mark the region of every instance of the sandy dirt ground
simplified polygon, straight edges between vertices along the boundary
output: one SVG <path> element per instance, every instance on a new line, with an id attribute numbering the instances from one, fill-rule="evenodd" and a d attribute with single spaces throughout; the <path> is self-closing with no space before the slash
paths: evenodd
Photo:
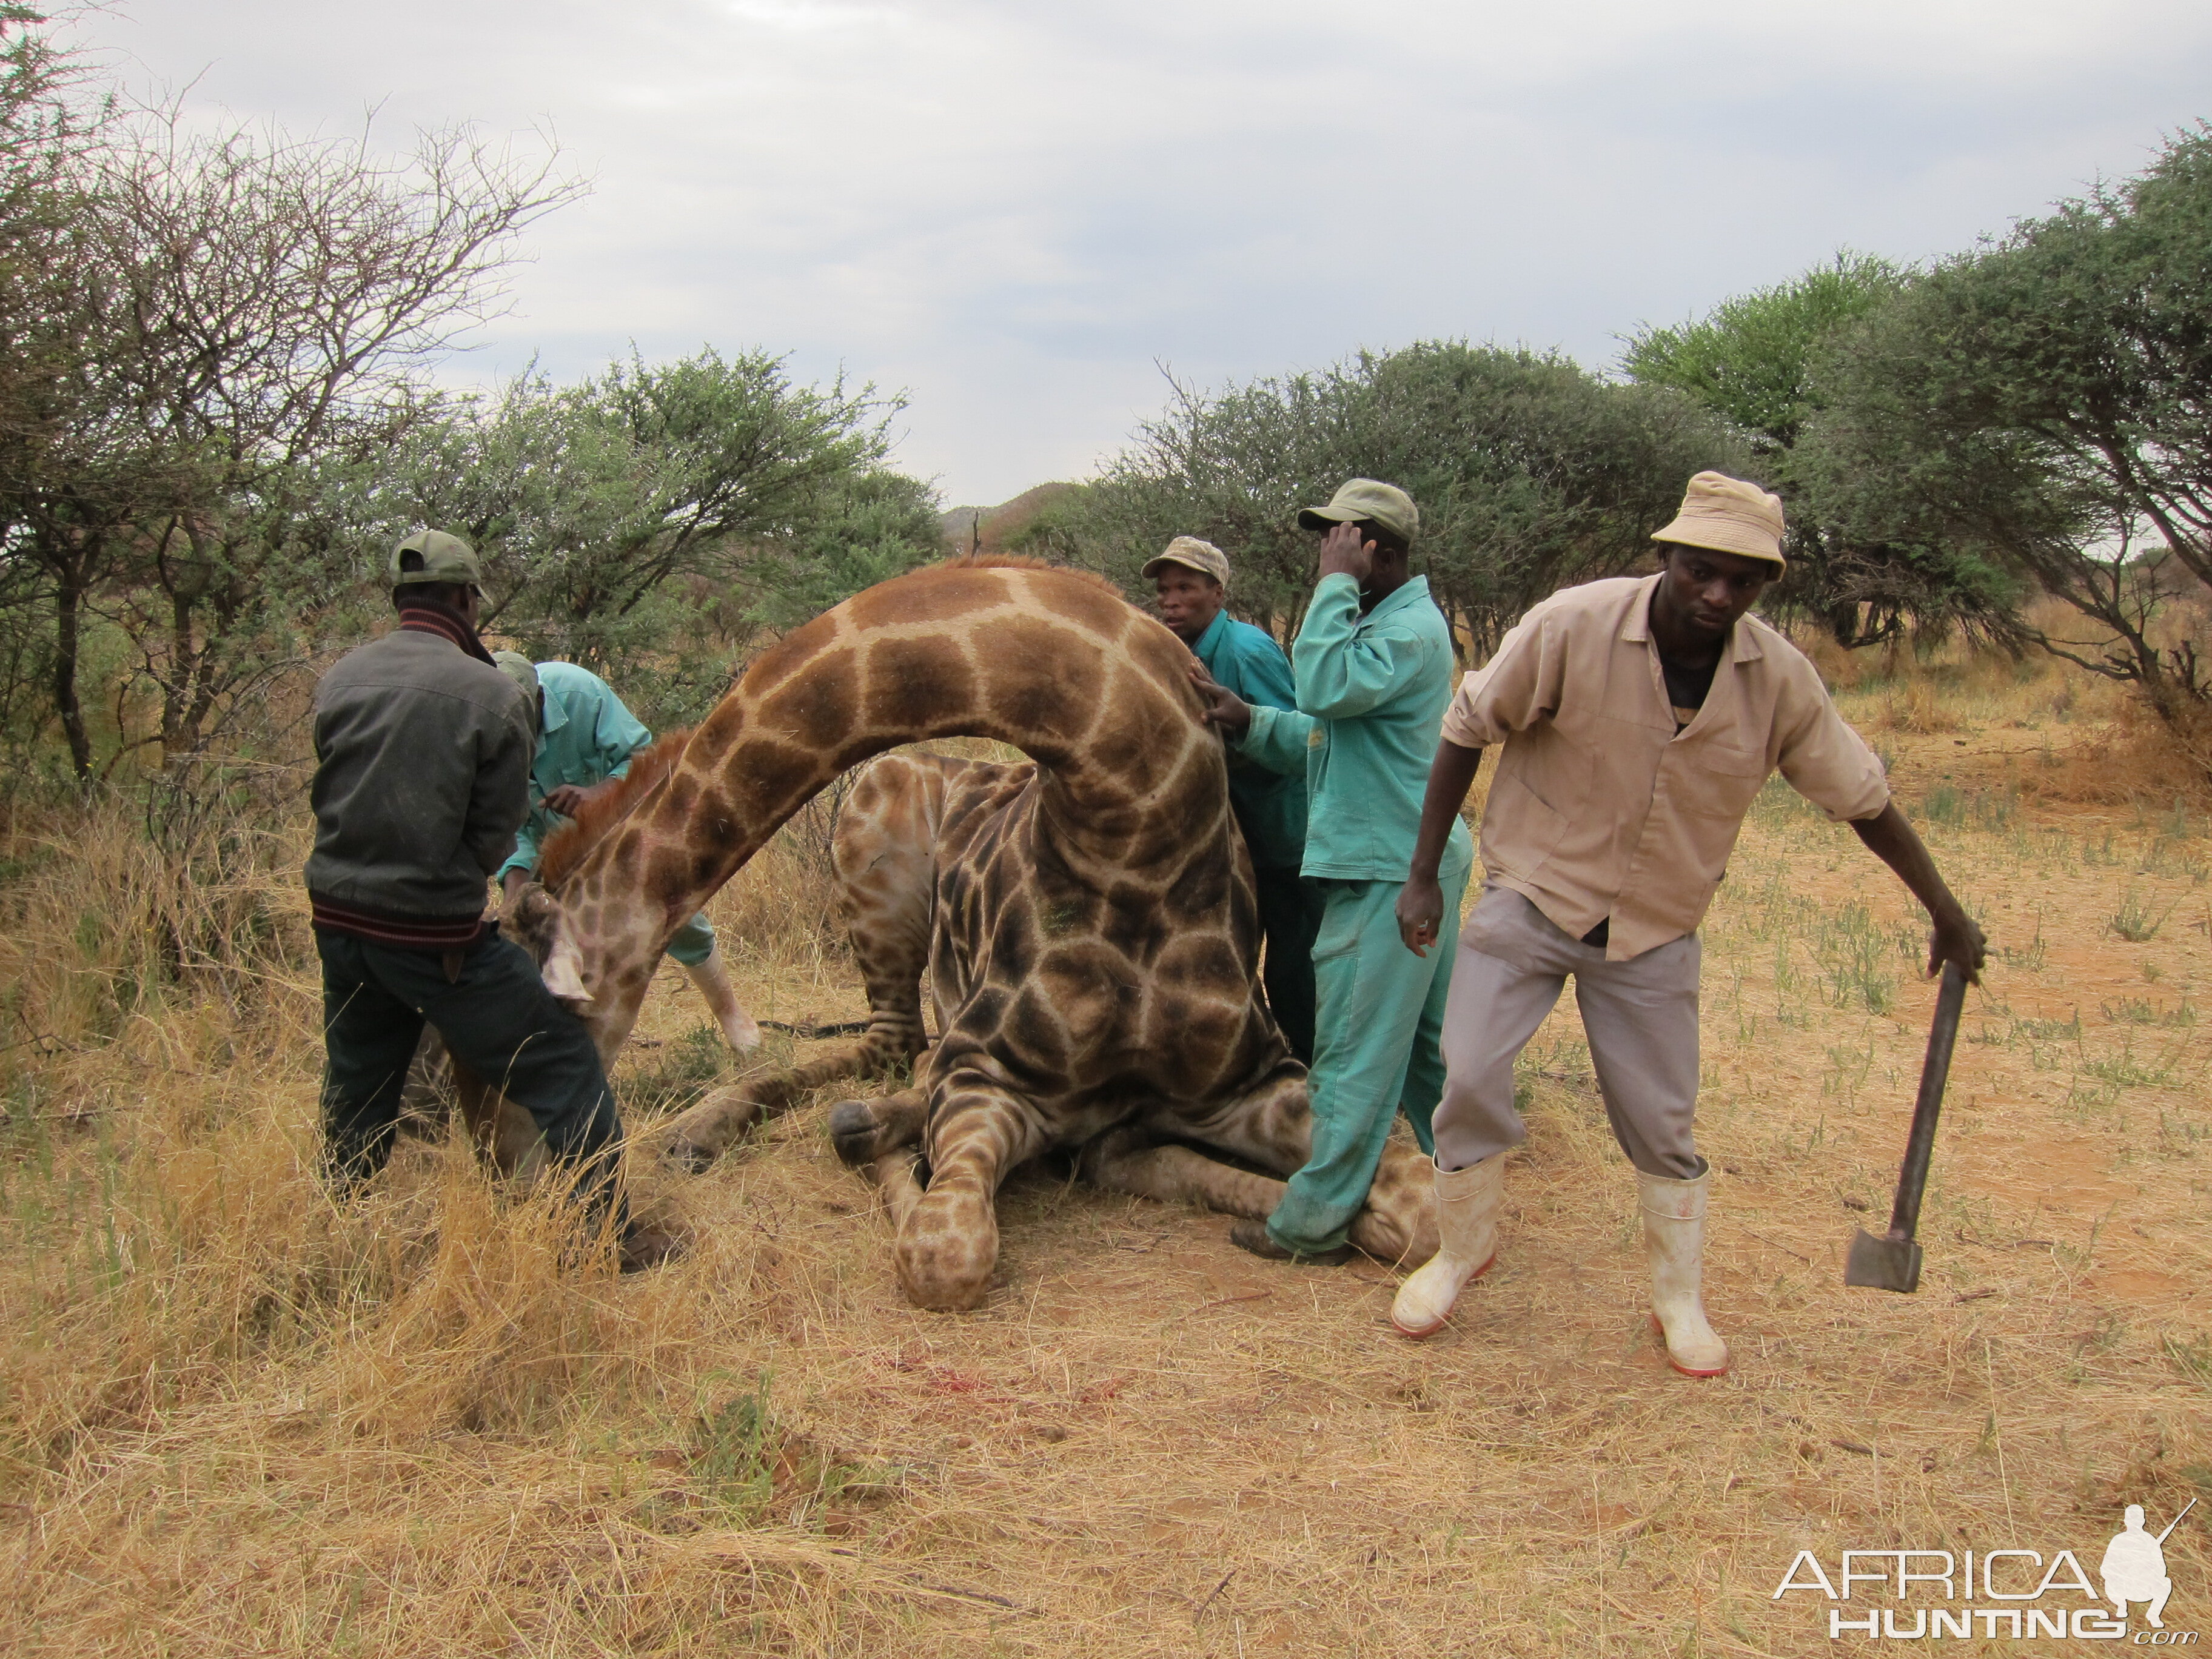
<path id="1" fill-rule="evenodd" d="M 1774 787 L 1760 799 L 1705 932 L 1704 1148 L 1717 1167 L 1706 1301 L 1736 1364 L 1711 1382 L 1672 1375 L 1648 1327 L 1632 1174 L 1607 1132 L 1569 997 L 1523 1060 L 1530 1143 L 1510 1165 L 1503 1255 L 1443 1336 L 1413 1345 L 1389 1332 L 1389 1268 L 1275 1267 L 1233 1249 L 1222 1218 L 1102 1194 L 1032 1170 L 1006 1191 L 1000 1280 L 980 1312 L 934 1316 L 904 1304 L 872 1192 L 835 1161 L 818 1101 L 769 1124 L 702 1177 L 639 1170 L 646 1200 L 695 1232 L 687 1261 L 632 1281 L 562 1272 L 529 1206 L 500 1200 L 453 1144 L 411 1144 L 368 1210 L 332 1214 L 308 1181 L 314 1046 L 309 984 L 278 986 L 249 1030 L 200 1004 L 140 1021 L 106 1060 L 59 1058 L 17 1090 L 6 1144 L 0 1561 L 18 1586 L 0 1641 L 15 1653 L 1800 1654 L 1833 1651 L 1829 1617 L 2089 1606 L 2057 1559 L 2069 1550 L 2091 1577 L 2126 1503 L 2145 1504 L 2154 1532 L 2212 1486 L 2212 1048 L 2199 1011 L 2212 947 L 2212 841 L 2187 805 L 2066 805 L 2020 786 L 2112 738 L 2002 691 L 1956 695 L 1928 732 L 1869 690 L 1845 706 L 1891 757 L 1895 787 L 1993 940 L 1986 981 L 1971 994 L 1922 1227 L 1927 1276 L 1911 1298 L 1842 1285 L 1851 1230 L 1884 1225 L 1934 995 L 1911 900 L 1852 838 Z M 796 862 L 748 872 L 715 906 L 754 1013 L 791 1021 L 858 1016 L 857 977 L 799 913 L 819 898 Z M 1850 1602 L 1777 1586 L 1856 1551 L 2014 1551 L 1996 1590 L 2058 1585 L 2026 1603 L 1860 1583 Z M 694 994 L 666 968 L 620 1079 L 637 1112 L 696 1088 L 714 1063 Z M 2212 1632 L 2211 1501 L 2169 1537 L 2170 1630 Z M 2002 1618 L 1945 1650 L 2012 1652 Z M 816 942 L 744 937 L 769 919 Z M 765 1061 L 812 1050 L 778 1036 Z"/>

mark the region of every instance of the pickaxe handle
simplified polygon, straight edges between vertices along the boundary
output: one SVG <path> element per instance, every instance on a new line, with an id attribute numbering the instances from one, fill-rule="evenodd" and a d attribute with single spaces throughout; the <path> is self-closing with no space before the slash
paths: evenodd
<path id="1" fill-rule="evenodd" d="M 1955 963 L 1945 963 L 1913 1115 L 1888 1231 L 1890 1237 L 1909 1240 L 1915 1237 L 1942 1103 L 1963 1008 L 1966 985 L 1966 971 Z"/>

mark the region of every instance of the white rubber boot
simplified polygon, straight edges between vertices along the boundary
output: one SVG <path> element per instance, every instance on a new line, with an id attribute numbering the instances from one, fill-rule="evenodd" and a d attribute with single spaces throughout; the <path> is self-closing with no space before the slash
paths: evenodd
<path id="1" fill-rule="evenodd" d="M 1436 1170 L 1435 1180 L 1440 1242 L 1438 1253 L 1407 1279 L 1397 1292 L 1391 1310 L 1391 1323 L 1401 1334 L 1418 1340 L 1442 1329 L 1463 1286 L 1488 1270 L 1497 1255 L 1497 1218 L 1501 1199 L 1505 1153 L 1500 1152 L 1458 1171 Z"/>
<path id="2" fill-rule="evenodd" d="M 1664 1340 L 1670 1365 L 1684 1375 L 1700 1377 L 1722 1375 L 1729 1367 L 1729 1348 L 1709 1325 L 1701 1302 L 1701 1264 L 1711 1166 L 1697 1177 L 1687 1181 L 1662 1178 L 1638 1171 L 1640 1212 L 1653 1281 L 1652 1311 Z"/>
<path id="3" fill-rule="evenodd" d="M 685 965 L 685 971 L 707 1002 L 710 1011 L 732 1048 L 741 1054 L 758 1046 L 762 1039 L 761 1028 L 740 1006 L 717 945 L 702 963 Z"/>

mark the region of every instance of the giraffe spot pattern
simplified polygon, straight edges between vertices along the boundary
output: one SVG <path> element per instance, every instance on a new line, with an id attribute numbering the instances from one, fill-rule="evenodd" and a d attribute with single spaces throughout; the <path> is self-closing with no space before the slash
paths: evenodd
<path id="1" fill-rule="evenodd" d="M 854 598 L 762 653 L 694 734 L 669 782 L 641 794 L 624 821 L 583 854 L 574 880 L 556 896 L 592 984 L 620 988 L 592 1012 L 596 1030 L 626 1032 L 657 960 L 659 940 L 626 918 L 695 909 L 807 800 L 851 765 L 921 736 L 965 732 L 1018 744 L 1033 761 L 1003 764 L 900 754 L 874 762 L 855 786 L 836 841 L 841 900 L 872 1000 L 871 1030 L 840 1074 L 912 1060 L 921 1044 L 919 981 L 926 963 L 941 1039 L 918 1063 L 914 1089 L 841 1117 L 838 1146 L 876 1157 L 918 1143 L 928 1185 L 906 1200 L 895 1261 L 908 1293 L 927 1307 L 971 1307 L 986 1294 L 998 1247 L 994 1194 L 1012 1168 L 1054 1145 L 1079 1145 L 1118 1127 L 1146 1126 L 1115 1169 L 1146 1170 L 1144 1134 L 1204 1141 L 1282 1175 L 1303 1162 L 1310 1127 L 1302 1072 L 1255 996 L 1257 930 L 1251 868 L 1229 813 L 1223 744 L 1198 719 L 1184 647 L 1092 577 L 1030 565 L 963 562 L 900 577 Z"/>

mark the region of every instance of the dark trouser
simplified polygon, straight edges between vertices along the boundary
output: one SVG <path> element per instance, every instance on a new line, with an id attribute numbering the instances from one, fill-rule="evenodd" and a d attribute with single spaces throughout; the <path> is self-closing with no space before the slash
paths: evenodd
<path id="1" fill-rule="evenodd" d="M 315 933 L 324 976 L 326 1067 L 322 1098 L 327 1170 L 340 1188 L 355 1187 L 380 1170 L 389 1157 L 408 1068 L 426 1021 L 438 1029 L 454 1059 L 532 1114 L 552 1156 L 578 1170 L 578 1192 L 597 1209 L 614 1198 L 621 1121 L 595 1046 L 582 1024 L 548 991 L 530 954 L 490 929 L 462 955 L 458 979 L 449 982 L 441 951 L 391 947 L 319 928 Z"/>
<path id="2" fill-rule="evenodd" d="M 1255 869 L 1256 900 L 1265 951 L 1263 981 L 1268 1006 L 1298 1060 L 1310 1067 L 1313 1062 L 1317 994 L 1311 953 L 1326 905 L 1322 885 L 1301 876 L 1296 868 Z"/>

